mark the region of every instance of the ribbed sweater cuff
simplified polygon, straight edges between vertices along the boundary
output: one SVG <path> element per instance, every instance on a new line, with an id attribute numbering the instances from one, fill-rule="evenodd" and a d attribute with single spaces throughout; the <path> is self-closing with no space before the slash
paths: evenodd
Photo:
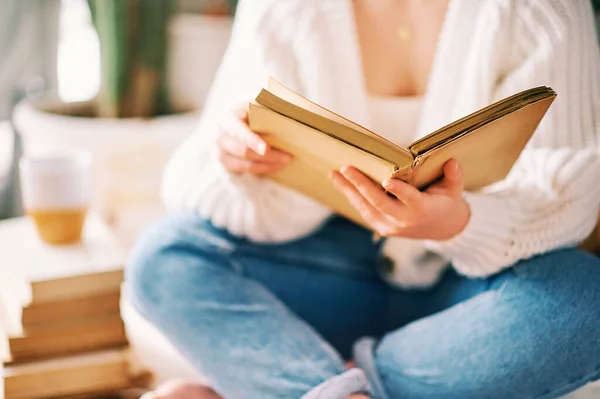
<path id="1" fill-rule="evenodd" d="M 514 214 L 512 210 L 511 201 L 482 194 L 465 193 L 464 197 L 470 207 L 471 213 L 470 219 L 464 230 L 452 239 L 444 241 L 426 241 L 426 247 L 452 262 L 455 269 L 462 274 L 475 277 L 480 277 L 493 274 L 511 265 L 510 248 L 515 244 L 510 237 L 514 232 Z"/>

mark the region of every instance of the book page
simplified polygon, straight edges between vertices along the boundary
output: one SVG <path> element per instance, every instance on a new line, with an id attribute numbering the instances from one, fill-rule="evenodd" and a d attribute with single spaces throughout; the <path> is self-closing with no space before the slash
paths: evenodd
<path id="1" fill-rule="evenodd" d="M 314 113 L 309 110 L 288 101 L 263 88 L 256 98 L 256 103 L 275 112 L 319 131 L 377 157 L 393 163 L 399 167 L 412 163 L 413 159 L 411 153 L 407 150 L 381 137 L 374 134 L 368 135 L 354 129 L 345 124 L 341 124 L 327 117 Z"/>
<path id="2" fill-rule="evenodd" d="M 340 124 L 366 135 L 372 137 L 386 141 L 395 146 L 395 144 L 371 131 L 337 114 L 318 105 L 286 87 L 275 79 L 270 77 L 268 85 L 268 90 L 281 99 L 305 109 L 313 113 L 334 121 Z"/>

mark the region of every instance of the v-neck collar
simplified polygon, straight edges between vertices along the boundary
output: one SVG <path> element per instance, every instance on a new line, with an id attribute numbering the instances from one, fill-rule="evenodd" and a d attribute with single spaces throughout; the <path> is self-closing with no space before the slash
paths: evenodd
<path id="1" fill-rule="evenodd" d="M 424 100 L 420 121 L 418 125 L 416 140 L 451 122 L 454 116 L 452 111 L 461 82 L 461 77 L 469 48 L 466 43 L 470 42 L 479 7 L 477 7 L 478 0 L 450 0 L 436 50 Z"/>
<path id="2" fill-rule="evenodd" d="M 448 84 L 447 79 L 455 79 L 458 67 L 460 55 L 453 52 L 456 46 L 452 46 L 452 42 L 465 36 L 460 32 L 468 31 L 469 25 L 475 19 L 468 16 L 459 19 L 460 15 L 459 10 L 463 11 L 470 8 L 474 10 L 478 7 L 461 7 L 470 0 L 450 0 L 448 6 L 436 48 L 426 91 L 424 97 L 423 106 L 415 139 L 419 138 L 430 132 L 430 125 L 427 121 L 429 115 L 443 99 L 439 97 L 441 93 L 447 91 Z M 344 5 L 337 10 L 339 19 L 347 21 L 345 26 L 331 24 L 330 28 L 342 43 L 331 51 L 347 50 L 348 54 L 341 57 L 349 63 L 343 66 L 347 69 L 349 82 L 343 82 L 355 90 L 351 91 L 360 94 L 359 98 L 340 98 L 341 102 L 352 101 L 356 104 L 350 108 L 355 110 L 351 118 L 360 124 L 371 126 L 367 103 L 367 93 L 357 28 L 355 11 L 351 0 L 329 0 L 333 3 Z"/>

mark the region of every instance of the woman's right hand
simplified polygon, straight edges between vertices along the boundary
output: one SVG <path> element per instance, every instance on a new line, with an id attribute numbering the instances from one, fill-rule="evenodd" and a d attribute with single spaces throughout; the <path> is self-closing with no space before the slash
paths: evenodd
<path id="1" fill-rule="evenodd" d="M 250 130 L 248 123 L 248 106 L 239 108 L 224 119 L 220 126 L 220 135 L 217 142 L 219 150 L 219 157 L 220 161 L 229 172 L 240 174 L 244 174 L 263 175 L 277 172 L 285 168 L 292 161 L 292 156 L 286 152 L 273 148 L 257 134 Z"/>

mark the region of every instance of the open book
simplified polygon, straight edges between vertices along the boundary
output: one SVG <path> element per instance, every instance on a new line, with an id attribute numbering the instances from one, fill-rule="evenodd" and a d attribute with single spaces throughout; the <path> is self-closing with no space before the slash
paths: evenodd
<path id="1" fill-rule="evenodd" d="M 292 154 L 294 158 L 290 166 L 280 172 L 269 177 L 288 187 L 305 194 L 324 204 L 334 211 L 360 224 L 364 224 L 363 220 L 342 194 L 335 189 L 328 177 L 330 172 L 346 165 L 353 165 L 379 184 L 390 177 L 401 179 L 422 190 L 443 176 L 443 164 L 452 158 L 457 158 L 463 170 L 466 190 L 475 190 L 504 179 L 509 172 L 555 98 L 557 93 L 547 87 L 539 87 L 521 92 L 491 105 L 441 128 L 403 148 L 352 122 L 314 103 L 285 87 L 274 79 L 269 79 L 268 89 L 263 89 L 250 106 L 249 116 L 251 129 L 260 133 L 269 144 Z"/>

